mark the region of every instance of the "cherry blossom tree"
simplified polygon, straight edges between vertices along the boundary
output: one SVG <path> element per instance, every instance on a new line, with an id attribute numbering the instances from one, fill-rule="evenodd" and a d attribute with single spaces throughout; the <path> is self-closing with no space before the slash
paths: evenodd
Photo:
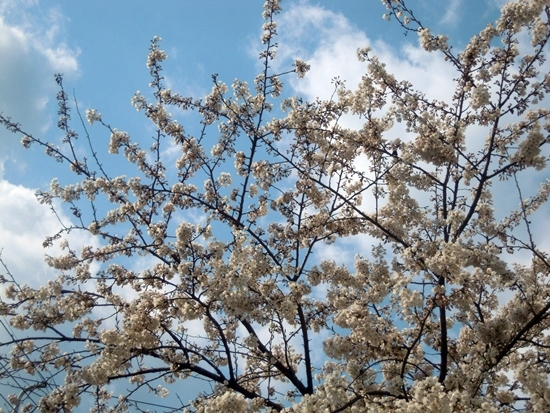
<path id="1" fill-rule="evenodd" d="M 550 195 L 547 166 L 550 120 L 547 95 L 550 91 L 550 75 L 543 70 L 550 32 L 550 0 L 516 0 L 504 5 L 499 19 L 474 36 L 462 51 L 454 50 L 445 36 L 433 34 L 402 0 L 383 0 L 390 21 L 419 38 L 422 48 L 441 57 L 455 70 L 454 95 L 446 102 L 429 99 L 405 79 L 397 79 L 368 48 L 358 50 L 357 57 L 365 63 L 365 75 L 354 90 L 335 80 L 332 99 L 309 101 L 294 97 L 284 99 L 282 77 L 307 75 L 309 64 L 298 60 L 287 72 L 275 73 L 270 66 L 276 54 L 276 18 L 281 9 L 280 0 L 266 0 L 264 10 L 262 70 L 251 85 L 236 79 L 229 87 L 214 75 L 212 92 L 202 99 L 181 96 L 164 85 L 161 64 L 167 57 L 158 38 L 152 40 L 147 62 L 151 77 L 151 98 L 136 92 L 132 102 L 155 126 L 151 147 L 111 126 L 97 110 L 87 110 L 84 116 L 90 125 L 77 132 L 72 126 L 75 109 L 58 75 L 59 126 L 65 135 L 61 145 L 44 142 L 4 115 L 1 123 L 22 137 L 24 147 L 42 146 L 50 157 L 69 166 L 73 174 L 52 181 L 50 190 L 38 192 L 39 201 L 58 209 L 60 202 L 73 212 L 73 220 L 43 242 L 46 247 L 58 242 L 66 253 L 46 258 L 59 277 L 35 288 L 6 275 L 0 311 L 21 334 L 0 345 L 10 350 L 10 371 L 44 378 L 43 386 L 24 390 L 41 396 L 36 408 L 43 412 L 70 411 L 91 398 L 93 412 L 142 408 L 131 399 L 146 389 L 161 397 L 175 391 L 180 395 L 178 409 L 194 412 L 477 412 L 550 411 L 550 257 L 541 244 L 536 220 Z M 88 135 L 109 134 L 109 152 L 127 162 L 128 176 L 111 176 L 105 160 Z M 353 264 L 324 259 L 317 253 L 346 240 L 357 249 Z M 76 251 L 65 236 L 73 231 L 88 231 L 99 243 Z M 171 113 L 194 112 L 200 119 L 198 133 L 188 133 Z M 189 401 L 181 397 L 183 384 L 202 382 L 201 391 Z M 344 119 L 361 119 L 362 128 L 347 128 Z M 168 152 L 179 155 L 170 163 Z"/>

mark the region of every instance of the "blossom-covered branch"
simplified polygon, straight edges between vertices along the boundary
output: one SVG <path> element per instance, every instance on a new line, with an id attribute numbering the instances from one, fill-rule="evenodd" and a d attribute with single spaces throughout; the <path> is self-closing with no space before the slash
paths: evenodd
<path id="1" fill-rule="evenodd" d="M 547 164 L 550 127 L 550 74 L 541 71 L 550 36 L 550 2 L 538 0 L 511 1 L 503 7 L 501 17 L 474 36 L 462 51 L 455 51 L 446 35 L 434 35 L 402 0 L 383 0 L 389 14 L 408 32 L 417 33 L 423 50 L 440 55 L 456 71 L 453 97 L 447 102 L 431 100 L 406 79 L 397 79 L 367 46 L 356 53 L 365 64 L 365 76 L 354 90 L 336 80 L 332 99 L 310 101 L 285 95 L 284 76 L 306 77 L 311 66 L 298 58 L 286 72 L 273 72 L 280 0 L 266 0 L 264 7 L 262 69 L 251 84 L 237 79 L 229 87 L 214 74 L 211 93 L 201 99 L 182 96 L 165 87 L 161 63 L 168 58 L 158 37 L 152 40 L 146 64 L 151 76 L 150 95 L 137 92 L 131 102 L 155 127 L 149 142 L 109 125 L 107 115 L 91 108 L 85 112 L 87 150 L 72 125 L 71 102 L 58 75 L 59 124 L 64 136 L 59 146 L 40 140 L 3 115 L 2 125 L 21 136 L 24 147 L 41 146 L 53 160 L 68 164 L 77 181 L 53 180 L 49 189 L 38 193 L 39 201 L 58 209 L 57 199 L 69 207 L 75 217 L 44 242 L 46 247 L 59 243 L 65 254 L 45 258 L 59 276 L 37 288 L 5 276 L 0 312 L 21 335 L 0 345 L 10 349 L 11 370 L 32 377 L 42 373 L 49 387 L 27 387 L 39 398 L 40 412 L 71 411 L 94 393 L 96 412 L 140 408 L 130 397 L 147 389 L 164 398 L 177 381 L 207 381 L 205 388 L 175 408 L 196 412 L 355 412 L 550 411 L 550 340 L 550 257 L 537 238 L 532 220 L 546 206 L 550 189 Z M 108 153 L 127 166 L 127 175 L 113 176 L 90 135 L 109 135 Z M 322 251 L 345 242 L 357 251 L 353 263 L 324 258 Z M 98 245 L 73 250 L 66 234 L 80 230 L 97 237 Z M 180 124 L 176 118 L 182 111 L 192 112 L 199 125 Z M 111 384 L 118 382 L 131 389 L 111 400 Z M 361 118 L 362 128 L 349 129 L 345 117 Z M 505 203 L 494 188 L 497 181 L 510 193 Z M 534 193 L 521 182 L 526 176 L 540 185 Z M 404 136 L 397 138 L 393 130 L 403 124 Z"/>

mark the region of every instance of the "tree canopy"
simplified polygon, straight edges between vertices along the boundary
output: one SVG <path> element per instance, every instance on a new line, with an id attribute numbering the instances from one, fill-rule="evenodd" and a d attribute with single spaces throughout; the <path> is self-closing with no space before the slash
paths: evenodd
<path id="1" fill-rule="evenodd" d="M 66 253 L 45 259 L 59 275 L 38 288 L 24 284 L 22 274 L 4 274 L 0 312 L 19 333 L 0 345 L 11 363 L 4 379 L 15 373 L 37 380 L 8 399 L 18 409 L 22 394 L 33 394 L 26 411 L 72 411 L 82 404 L 97 412 L 147 409 L 132 398 L 146 389 L 160 397 L 177 392 L 170 405 L 192 412 L 481 412 L 550 411 L 550 256 L 542 243 L 536 217 L 547 209 L 550 184 L 548 166 L 550 75 L 544 61 L 550 35 L 550 0 L 519 0 L 506 3 L 498 20 L 486 26 L 460 51 L 445 36 L 432 33 L 404 0 L 384 0 L 388 19 L 399 29 L 418 36 L 422 49 L 437 55 L 455 72 L 454 93 L 448 101 L 433 100 L 406 79 L 397 79 L 368 47 L 357 50 L 357 58 L 365 63 L 365 75 L 353 90 L 336 78 L 331 99 L 308 100 L 285 96 L 284 76 L 307 76 L 309 63 L 298 60 L 284 72 L 273 71 L 280 0 L 267 0 L 264 5 L 261 68 L 252 85 L 238 79 L 228 86 L 214 74 L 211 94 L 203 98 L 185 97 L 166 87 L 161 66 L 167 56 L 158 37 L 151 41 L 147 64 L 151 77 L 151 95 L 136 93 L 131 103 L 153 123 L 152 139 L 135 138 L 111 125 L 97 108 L 81 112 L 66 92 L 62 75 L 57 75 L 60 128 L 65 136 L 59 145 L 42 140 L 3 114 L 0 123 L 21 137 L 24 147 L 42 147 L 50 157 L 69 166 L 71 173 L 53 180 L 49 190 L 36 193 L 41 203 L 72 211 L 72 219 L 44 241 L 45 248 L 58 242 Z M 324 250 L 350 239 L 360 239 L 353 264 L 319 257 Z M 108 159 L 90 136 L 109 134 L 109 151 L 124 168 L 126 175 L 112 176 Z M 87 231 L 98 243 L 75 250 L 66 236 L 73 231 Z M 189 132 L 184 120 L 184 111 L 199 116 L 199 133 Z M 189 400 L 184 386 L 201 388 Z M 139 259 L 147 265 L 137 272 L 130 264 Z M 348 127 L 350 117 L 361 122 L 361 128 Z"/>

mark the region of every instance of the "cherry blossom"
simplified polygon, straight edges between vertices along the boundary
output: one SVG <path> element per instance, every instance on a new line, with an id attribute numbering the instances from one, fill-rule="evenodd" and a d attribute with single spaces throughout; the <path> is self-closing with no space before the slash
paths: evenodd
<path id="1" fill-rule="evenodd" d="M 448 102 L 432 100 L 406 79 L 398 79 L 367 45 L 356 53 L 365 66 L 364 78 L 352 89 L 336 79 L 331 100 L 288 97 L 283 81 L 288 74 L 305 77 L 311 65 L 297 58 L 284 72 L 273 72 L 271 61 L 276 58 L 277 15 L 283 10 L 279 0 L 266 0 L 263 12 L 261 71 L 251 83 L 237 79 L 227 84 L 214 75 L 211 92 L 203 98 L 185 97 L 164 86 L 161 63 L 168 58 L 159 38 L 152 39 L 146 65 L 151 76 L 150 93 L 136 92 L 130 103 L 150 121 L 156 133 L 147 144 L 113 127 L 94 108 L 85 111 L 90 133 L 110 138 L 104 149 L 89 138 L 90 152 L 78 141 L 62 76 L 56 76 L 62 141 L 58 146 L 42 140 L 2 115 L 1 124 L 22 138 L 23 147 L 41 147 L 53 160 L 67 164 L 71 173 L 36 194 L 40 203 L 72 210 L 73 218 L 43 242 L 46 248 L 58 243 L 62 253 L 45 257 L 58 276 L 38 287 L 26 285 L 23 273 L 2 275 L 0 313 L 20 335 L 0 344 L 13 372 L 44 378 L 49 386 L 22 390 L 33 392 L 41 412 L 75 411 L 93 394 L 96 412 L 139 410 L 131 396 L 146 391 L 169 399 L 182 381 L 200 379 L 207 383 L 202 393 L 174 408 L 189 412 L 480 412 L 550 412 L 550 259 L 537 222 L 547 209 L 550 186 L 547 163 L 550 126 L 550 76 L 541 70 L 550 37 L 550 0 L 514 0 L 503 5 L 501 16 L 474 36 L 459 52 L 447 36 L 431 32 L 403 0 L 383 0 L 390 23 L 416 33 L 421 49 L 441 58 L 455 71 L 454 92 Z M 75 249 L 66 235 L 79 230 L 97 237 L 98 245 Z M 177 118 L 184 110 L 200 115 L 198 130 Z M 128 166 L 128 175 L 112 175 L 104 158 Z M 359 119 L 362 127 L 350 130 L 342 121 L 345 116 Z M 342 244 L 355 255 L 350 261 L 337 256 Z M 6 398 L 16 406 L 16 393 Z"/>

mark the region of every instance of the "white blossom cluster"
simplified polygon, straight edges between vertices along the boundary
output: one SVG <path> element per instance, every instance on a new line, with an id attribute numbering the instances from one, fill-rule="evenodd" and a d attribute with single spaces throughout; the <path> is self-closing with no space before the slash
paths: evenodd
<path id="1" fill-rule="evenodd" d="M 119 131 L 115 128 L 111 134 L 110 138 L 109 149 L 109 153 L 113 154 L 117 154 L 119 152 L 119 148 L 124 145 L 128 144 L 130 139 L 129 138 L 128 134 L 125 132 Z"/>
<path id="2" fill-rule="evenodd" d="M 87 122 L 91 125 L 95 122 L 97 121 L 101 121 L 101 114 L 95 110 L 93 109 L 89 109 L 87 110 L 86 111 L 86 118 Z"/>
<path id="3" fill-rule="evenodd" d="M 440 35 L 435 36 L 431 34 L 430 30 L 427 28 L 423 28 L 418 31 L 419 38 L 421 47 L 425 50 L 429 52 L 439 50 L 445 50 L 449 47 L 447 45 L 448 37 Z"/>
<path id="4" fill-rule="evenodd" d="M 490 102 L 490 94 L 487 86 L 482 84 L 478 86 L 473 90 L 472 94 L 471 105 L 473 109 L 478 109 L 489 104 Z"/>
<path id="5" fill-rule="evenodd" d="M 308 71 L 310 70 L 310 65 L 301 60 L 297 59 L 294 64 L 295 70 L 297 74 L 298 78 L 303 78 L 307 72 Z"/>
<path id="6" fill-rule="evenodd" d="M 41 412 L 76 411 L 93 388 L 97 412 L 134 411 L 128 395 L 148 391 L 161 398 L 178 391 L 183 380 L 196 377 L 209 383 L 195 400 L 183 400 L 178 410 L 190 412 L 283 412 L 287 413 L 358 412 L 550 412 L 550 255 L 534 221 L 546 212 L 550 190 L 547 167 L 550 121 L 547 99 L 550 89 L 550 75 L 540 72 L 550 37 L 550 0 L 517 0 L 504 5 L 500 19 L 482 30 L 457 54 L 446 37 L 430 33 L 403 0 L 383 0 L 389 17 L 418 34 L 423 51 L 440 54 L 456 71 L 455 93 L 448 102 L 432 101 L 405 79 L 398 79 L 368 47 L 357 50 L 357 56 L 365 65 L 365 75 L 354 90 L 335 80 L 333 99 L 307 102 L 297 97 L 284 98 L 283 76 L 294 73 L 301 78 L 311 67 L 299 58 L 287 72 L 273 72 L 271 61 L 276 58 L 278 0 L 267 0 L 264 5 L 262 70 L 252 84 L 236 79 L 228 86 L 214 75 L 212 91 L 202 99 L 184 98 L 163 85 L 161 62 L 168 57 L 154 37 L 147 61 L 151 76 L 151 96 L 136 92 L 131 104 L 150 120 L 157 133 L 144 149 L 140 140 L 105 124 L 96 109 L 85 112 L 88 123 L 98 122 L 110 138 L 108 152 L 131 164 L 134 176 L 112 176 L 95 149 L 87 159 L 72 130 L 64 92 L 58 95 L 64 141 L 59 147 L 24 133 L 1 117 L 2 124 L 23 134 L 23 146 L 42 145 L 55 160 L 68 163 L 78 180 L 52 180 L 49 190 L 38 192 L 39 201 L 57 209 L 60 202 L 70 207 L 74 219 L 44 241 L 45 248 L 59 243 L 61 253 L 47 255 L 46 262 L 59 276 L 39 287 L 3 275 L 0 313 L 24 337 L 0 343 L 12 372 L 44 378 L 58 385 L 34 391 Z M 199 113 L 201 132 L 194 137 L 175 119 L 181 110 Z M 98 244 L 75 248 L 65 237 L 76 230 L 95 236 Z M 341 124 L 344 117 L 356 117 L 363 125 L 355 130 Z M 517 47 L 526 32 L 532 39 Z M 127 394 L 111 394 L 116 389 L 129 389 Z M 275 117 L 275 105 L 282 107 L 282 115 Z M 525 183 L 539 182 L 538 191 Z M 17 404 L 17 393 L 6 398 Z M 356 252 L 351 263 L 346 252 Z"/>

